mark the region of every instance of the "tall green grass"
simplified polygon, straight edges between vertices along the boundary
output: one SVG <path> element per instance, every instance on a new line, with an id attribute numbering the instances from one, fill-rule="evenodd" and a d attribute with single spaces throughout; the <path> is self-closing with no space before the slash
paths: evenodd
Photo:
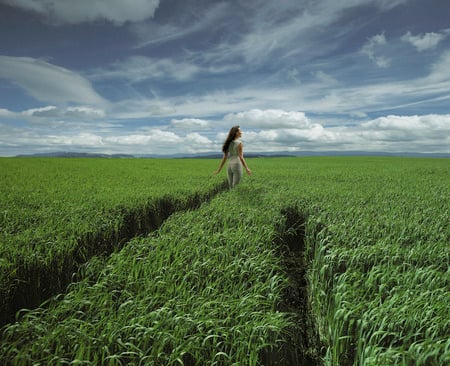
<path id="1" fill-rule="evenodd" d="M 294 357 L 275 351 L 296 337 L 293 332 L 302 333 L 295 314 L 286 311 L 283 303 L 290 284 L 279 249 L 282 236 L 290 234 L 286 211 L 297 221 L 293 230 L 305 236 L 301 240 L 308 263 L 307 273 L 309 301 L 324 348 L 323 361 L 324 365 L 442 365 L 450 363 L 450 318 L 448 314 L 450 275 L 449 189 L 450 167 L 448 159 L 371 158 L 363 157 L 345 158 L 314 158 L 249 159 L 254 174 L 232 191 L 222 193 L 197 210 L 173 215 L 157 233 L 134 239 L 107 260 L 94 259 L 82 268 L 82 280 L 70 286 L 69 291 L 36 310 L 22 313 L 20 321 L 4 328 L 0 350 L 0 361 L 13 364 L 202 364 L 241 365 L 272 364 L 293 362 Z M 171 176 L 171 166 L 181 161 L 167 160 L 160 174 Z M 192 161 L 199 170 L 217 162 Z M 320 350 L 301 350 L 317 354 L 322 354 Z M 194 191 L 199 187 L 194 184 L 187 189 Z M 129 205 L 140 204 L 140 197 Z M 297 344 L 289 344 L 293 353 Z M 132 162 L 138 167 L 143 161 Z"/>
<path id="2" fill-rule="evenodd" d="M 312 204 L 298 208 L 307 213 L 306 240 L 312 267 L 309 274 L 313 306 L 323 341 L 328 345 L 325 363 L 331 365 L 440 365 L 450 363 L 450 318 L 448 308 L 450 301 L 450 260 L 449 191 L 450 165 L 447 159 L 337 158 L 293 159 L 289 165 L 280 164 L 268 170 L 264 169 L 265 162 L 261 161 L 262 174 L 269 173 L 285 179 L 274 179 L 277 191 L 286 186 L 293 197 L 306 197 Z M 258 171 L 259 165 L 253 161 L 254 170 Z"/>
<path id="3" fill-rule="evenodd" d="M 14 319 L 14 313 L 21 308 L 33 308 L 52 295 L 65 290 L 78 266 L 94 255 L 107 254 L 118 249 L 131 237 L 157 228 L 168 215 L 175 211 L 194 207 L 225 186 L 216 179 L 209 178 L 214 165 L 211 161 L 205 161 L 177 160 L 133 159 L 79 159 L 25 158 L 2 158 L 0 162 L 0 314 L 0 326 Z"/>
<path id="4" fill-rule="evenodd" d="M 277 207 L 270 208 L 260 211 L 263 197 L 251 197 L 252 191 L 235 191 L 216 198 L 196 211 L 173 215 L 156 234 L 132 240 L 119 253 L 113 254 L 97 274 L 72 285 L 67 295 L 49 303 L 47 308 L 25 313 L 22 320 L 6 329 L 4 335 L 5 342 L 1 347 L 2 361 L 9 360 L 16 365 L 32 363 L 51 364 L 84 364 L 225 365 L 256 365 L 262 352 L 275 347 L 283 339 L 282 334 L 289 324 L 289 314 L 278 311 L 282 291 L 287 285 L 274 244 L 280 234 L 284 219 Z"/>

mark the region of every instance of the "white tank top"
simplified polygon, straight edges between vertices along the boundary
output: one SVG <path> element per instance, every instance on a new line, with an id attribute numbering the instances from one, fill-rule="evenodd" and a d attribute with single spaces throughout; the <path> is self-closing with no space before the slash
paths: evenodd
<path id="1" fill-rule="evenodd" d="M 238 146 L 243 142 L 239 139 L 234 139 L 230 144 L 228 151 L 229 155 L 229 159 L 235 159 L 239 157 Z"/>

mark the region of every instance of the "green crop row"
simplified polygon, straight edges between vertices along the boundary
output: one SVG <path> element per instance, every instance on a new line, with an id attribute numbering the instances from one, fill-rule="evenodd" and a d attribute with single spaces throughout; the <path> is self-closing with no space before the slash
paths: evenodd
<path id="1" fill-rule="evenodd" d="M 327 365 L 442 365 L 450 363 L 450 318 L 449 314 L 450 292 L 450 251 L 449 198 L 450 165 L 448 159 L 341 158 L 318 158 L 294 161 L 290 166 L 277 165 L 266 172 L 285 179 L 276 179 L 275 190 L 287 189 L 293 197 L 306 197 L 312 204 L 298 206 L 309 217 L 306 226 L 306 245 L 312 265 L 309 274 L 310 292 L 320 334 L 328 347 L 325 359 Z"/>
<path id="2" fill-rule="evenodd" d="M 175 211 L 194 207 L 225 186 L 217 179 L 211 179 L 210 173 L 215 165 L 211 161 L 195 160 L 195 170 L 190 160 L 175 160 L 171 161 L 150 159 L 90 159 L 2 158 L 0 162 L 0 318 L 0 326 L 12 320 L 17 309 L 36 307 L 47 298 L 64 290 L 79 266 L 94 255 L 111 253 L 132 237 L 159 227 L 163 219 Z"/>
<path id="3" fill-rule="evenodd" d="M 313 363 L 321 353 L 325 365 L 441 365 L 450 363 L 450 318 L 447 307 L 450 302 L 449 191 L 450 165 L 447 159 L 371 158 L 337 158 L 318 158 L 247 159 L 254 174 L 234 190 L 220 194 L 197 210 L 173 215 L 156 233 L 132 240 L 108 259 L 95 258 L 82 267 L 80 281 L 71 285 L 68 292 L 50 301 L 43 308 L 21 312 L 20 321 L 4 328 L 0 350 L 0 360 L 7 364 L 185 364 L 252 365 L 285 363 L 296 358 L 296 348 Z M 307 306 L 311 309 L 321 341 L 326 351 L 302 347 L 299 340 L 306 333 L 286 296 L 299 300 L 279 247 L 285 242 L 291 247 L 299 247 L 307 263 Z M 206 169 L 218 162 L 190 162 L 167 160 L 160 174 L 173 178 L 172 164 L 184 164 L 189 170 Z M 193 192 L 206 182 L 188 187 Z M 145 161 L 133 161 L 137 169 Z M 140 205 L 139 197 L 129 205 Z"/>
<path id="4" fill-rule="evenodd" d="M 275 245 L 283 231 L 285 219 L 278 206 L 272 206 L 273 195 L 253 196 L 254 190 L 243 189 L 220 195 L 197 210 L 174 215 L 155 233 L 131 241 L 118 253 L 113 254 L 105 264 L 96 264 L 83 281 L 72 284 L 67 295 L 50 302 L 46 307 L 25 313 L 20 322 L 10 326 L 5 330 L 0 359 L 17 365 L 38 364 L 101 364 L 116 365 L 135 364 L 164 365 L 256 365 L 263 355 L 268 359 L 273 357 L 270 352 L 281 341 L 293 315 L 278 310 L 287 281 Z"/>

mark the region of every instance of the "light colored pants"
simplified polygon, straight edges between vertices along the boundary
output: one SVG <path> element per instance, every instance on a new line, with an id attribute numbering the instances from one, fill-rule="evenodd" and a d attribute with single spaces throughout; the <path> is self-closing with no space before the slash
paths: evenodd
<path id="1" fill-rule="evenodd" d="M 232 188 L 239 184 L 242 178 L 243 172 L 243 168 L 241 163 L 240 160 L 234 159 L 230 159 L 227 170 L 229 188 Z"/>

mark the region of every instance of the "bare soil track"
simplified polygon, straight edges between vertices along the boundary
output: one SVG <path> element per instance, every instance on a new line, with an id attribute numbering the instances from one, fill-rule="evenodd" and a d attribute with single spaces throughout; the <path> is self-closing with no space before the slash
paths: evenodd
<path id="1" fill-rule="evenodd" d="M 159 228 L 166 219 L 173 213 L 181 210 L 196 209 L 204 202 L 208 201 L 218 193 L 226 190 L 228 184 L 224 183 L 205 195 L 194 195 L 182 204 L 169 198 L 162 198 L 153 206 L 137 212 L 125 212 L 122 226 L 114 233 L 101 231 L 80 239 L 77 251 L 67 256 L 63 263 L 55 264 L 55 269 L 37 268 L 33 271 L 24 269 L 17 274 L 20 280 L 9 300 L 7 311 L 1 315 L 1 326 L 13 321 L 17 310 L 24 308 L 36 308 L 44 301 L 59 293 L 63 293 L 69 284 L 83 276 L 83 272 L 79 270 L 84 263 L 92 257 L 107 256 L 115 251 L 120 250 L 125 243 L 135 236 L 144 235 Z M 259 356 L 259 363 L 268 366 L 321 366 L 324 348 L 320 343 L 309 301 L 307 275 L 308 265 L 305 256 L 305 217 L 294 208 L 285 208 L 282 213 L 285 218 L 284 226 L 279 228 L 280 236 L 275 244 L 283 265 L 283 270 L 289 279 L 289 284 L 279 305 L 279 311 L 293 314 L 296 323 L 284 335 L 284 340 L 277 348 L 263 350 Z M 185 359 L 185 365 L 195 365 L 195 360 Z"/>
<path id="2" fill-rule="evenodd" d="M 307 277 L 308 263 L 305 253 L 305 217 L 294 208 L 285 208 L 283 214 L 286 218 L 285 227 L 281 229 L 279 248 L 284 269 L 289 279 L 289 285 L 284 294 L 283 302 L 278 310 L 294 314 L 296 325 L 286 333 L 285 342 L 277 349 L 264 352 L 261 356 L 261 364 L 268 366 L 318 366 L 323 364 L 323 357 L 325 350 L 319 339 L 315 321 L 311 311 L 309 299 Z"/>
<path id="3" fill-rule="evenodd" d="M 209 200 L 218 193 L 227 189 L 227 182 L 215 186 L 211 191 L 204 194 L 194 194 L 182 202 L 166 197 L 159 199 L 154 205 L 132 211 L 123 212 L 123 223 L 117 230 L 107 229 L 94 232 L 80 238 L 73 252 L 64 254 L 64 258 L 55 258 L 53 262 L 43 266 L 36 266 L 32 268 L 28 265 L 19 263 L 16 269 L 14 281 L 14 287 L 9 289 L 7 293 L 0 293 L 0 327 L 14 321 L 17 313 L 20 309 L 34 309 L 53 296 L 64 292 L 69 284 L 74 281 L 74 277 L 80 267 L 94 256 L 107 256 L 115 251 L 120 250 L 125 243 L 135 236 L 144 235 L 159 228 L 164 221 L 174 212 L 198 208 L 202 203 Z"/>

